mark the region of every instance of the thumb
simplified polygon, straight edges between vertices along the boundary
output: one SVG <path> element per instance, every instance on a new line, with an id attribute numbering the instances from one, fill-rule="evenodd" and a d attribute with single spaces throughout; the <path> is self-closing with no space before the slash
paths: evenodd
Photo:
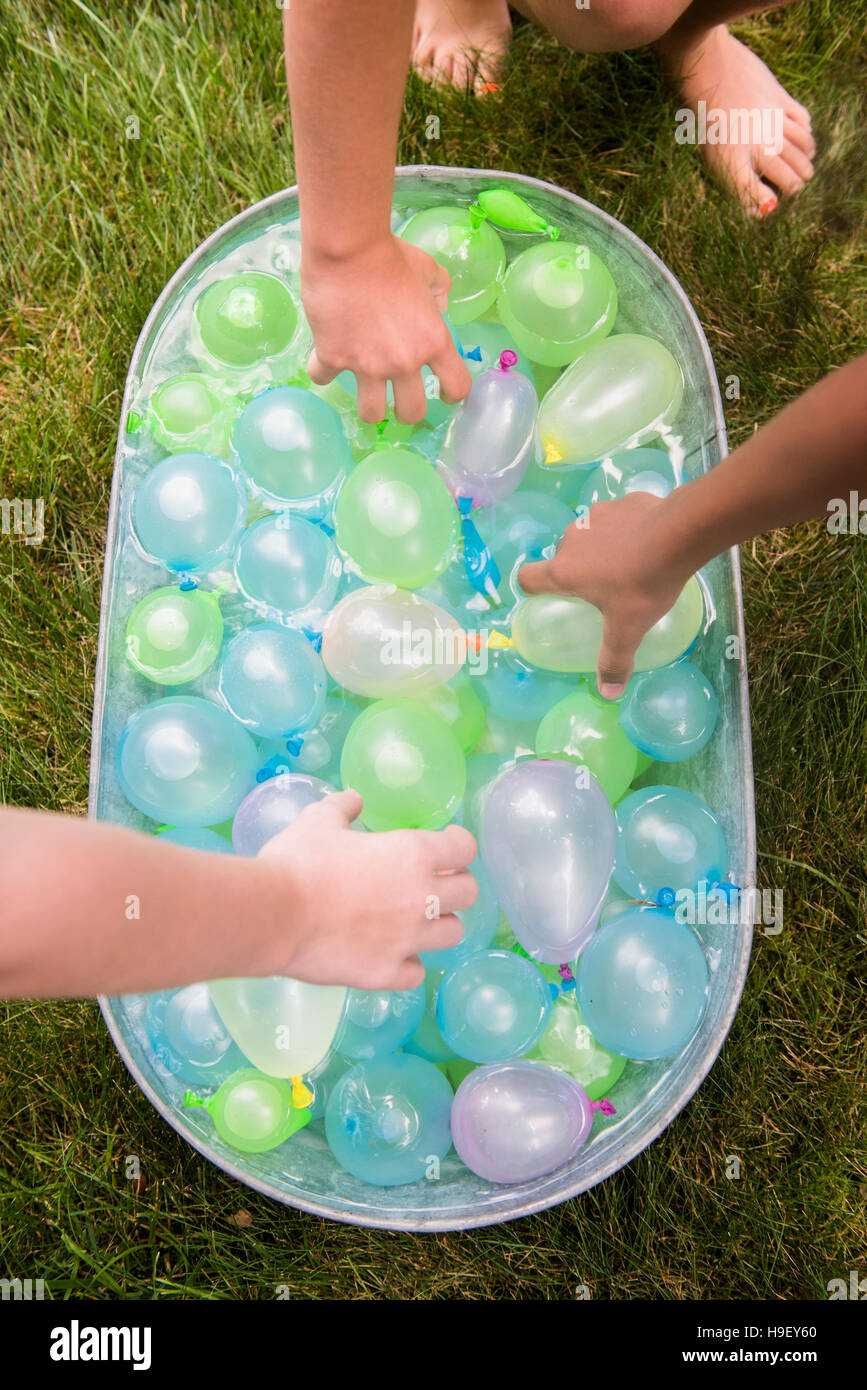
<path id="1" fill-rule="evenodd" d="M 310 355 L 307 366 L 307 373 L 314 384 L 322 386 L 329 384 L 338 375 L 338 369 L 327 368 L 321 363 L 315 348 Z"/>
<path id="2" fill-rule="evenodd" d="M 635 654 L 643 633 L 634 629 L 630 631 L 605 616 L 603 635 L 597 666 L 597 683 L 600 694 L 606 699 L 615 699 L 621 696 L 632 674 Z"/>
<path id="3" fill-rule="evenodd" d="M 546 592 L 558 593 L 561 591 L 552 571 L 552 560 L 540 560 L 522 565 L 518 572 L 518 583 L 525 594 L 530 595 Z"/>
<path id="4" fill-rule="evenodd" d="M 308 823 L 315 818 L 321 826 L 336 830 L 346 830 L 360 813 L 363 803 L 360 794 L 353 789 L 331 792 L 314 804 L 305 808 L 298 819 L 305 818 Z"/>

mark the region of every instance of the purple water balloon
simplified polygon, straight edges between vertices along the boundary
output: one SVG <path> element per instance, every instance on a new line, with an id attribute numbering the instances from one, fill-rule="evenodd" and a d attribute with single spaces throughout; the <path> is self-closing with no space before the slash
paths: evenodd
<path id="1" fill-rule="evenodd" d="M 482 859 L 502 908 L 520 944 L 533 959 L 554 965 L 573 960 L 595 929 L 606 894 L 614 862 L 616 824 L 612 807 L 598 782 L 584 767 L 562 760 L 527 759 L 504 771 L 491 786 L 482 815 L 479 841 Z"/>
<path id="2" fill-rule="evenodd" d="M 476 380 L 464 404 L 454 415 L 448 427 L 437 467 L 439 474 L 455 497 L 472 497 L 475 504 L 486 505 L 503 500 L 516 489 L 528 467 L 534 443 L 538 400 L 534 386 L 524 374 L 513 369 L 518 357 L 511 349 L 500 353 L 500 365 L 482 373 Z"/>
<path id="3" fill-rule="evenodd" d="M 232 829 L 232 841 L 237 854 L 254 857 L 269 840 L 293 823 L 303 810 L 336 790 L 331 785 L 309 774 L 288 773 L 269 778 L 250 792 L 241 804 L 235 816 Z"/>
<path id="4" fill-rule="evenodd" d="M 566 1073 L 540 1062 L 521 1060 L 477 1067 L 461 1082 L 452 1105 L 451 1127 L 454 1146 L 463 1163 L 480 1177 L 499 1183 L 521 1183 L 542 1177 L 573 1159 L 589 1137 L 595 1110 L 585 1090 Z"/>

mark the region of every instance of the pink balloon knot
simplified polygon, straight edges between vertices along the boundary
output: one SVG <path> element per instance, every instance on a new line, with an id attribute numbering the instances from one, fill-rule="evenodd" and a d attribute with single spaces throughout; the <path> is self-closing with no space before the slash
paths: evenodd
<path id="1" fill-rule="evenodd" d="M 607 1098 L 592 1102 L 591 1108 L 595 1110 L 599 1110 L 605 1115 L 615 1115 L 617 1112 L 615 1108 Z"/>
<path id="2" fill-rule="evenodd" d="M 510 349 L 506 349 L 501 352 L 499 360 L 499 366 L 500 370 L 505 371 L 517 365 L 518 359 L 517 353 Z"/>
<path id="3" fill-rule="evenodd" d="M 561 964 L 558 968 L 558 973 L 564 980 L 571 980 L 574 978 L 570 966 L 567 964 Z"/>

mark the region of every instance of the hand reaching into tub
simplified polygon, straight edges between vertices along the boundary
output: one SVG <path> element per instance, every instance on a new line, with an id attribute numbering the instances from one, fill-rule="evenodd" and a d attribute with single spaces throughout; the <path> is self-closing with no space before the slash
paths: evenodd
<path id="1" fill-rule="evenodd" d="M 254 859 L 187 849 L 140 832 L 80 818 L 0 807 L 0 998 L 75 997 L 150 991 L 212 979 L 283 974 L 315 983 L 338 983 L 362 989 L 409 989 L 425 979 L 418 952 L 445 949 L 459 942 L 463 929 L 455 913 L 474 905 L 479 888 L 468 867 L 476 855 L 475 839 L 463 828 L 365 833 L 349 829 L 362 804 L 358 793 L 344 790 L 307 809 Z"/>
<path id="2" fill-rule="evenodd" d="M 386 415 L 386 383 L 392 381 L 397 419 L 411 424 L 422 420 L 427 407 L 420 369 L 426 363 L 440 378 L 442 400 L 455 403 L 470 392 L 471 375 L 454 347 L 440 311 L 446 307 L 450 277 L 429 255 L 392 235 L 390 222 L 399 121 L 413 32 L 414 0 L 373 0 L 355 7 L 341 0 L 316 0 L 316 4 L 285 6 L 286 61 L 302 227 L 301 296 L 316 344 L 308 368 L 313 381 L 323 386 L 345 368 L 355 373 L 359 389 L 359 417 L 374 422 Z"/>
<path id="3" fill-rule="evenodd" d="M 850 491 L 860 488 L 867 493 L 867 353 L 825 377 L 706 475 L 679 487 L 664 500 L 641 492 L 593 505 L 586 525 L 568 527 L 553 558 L 522 566 L 518 579 L 527 594 L 550 592 L 584 597 L 604 614 L 604 633 L 596 672 L 600 693 L 608 699 L 620 696 L 632 672 L 635 652 L 645 632 L 670 608 L 689 576 L 722 551 L 764 531 L 814 517 L 833 517 L 836 499 L 850 511 Z M 861 533 L 867 532 L 867 495 L 858 512 Z"/>

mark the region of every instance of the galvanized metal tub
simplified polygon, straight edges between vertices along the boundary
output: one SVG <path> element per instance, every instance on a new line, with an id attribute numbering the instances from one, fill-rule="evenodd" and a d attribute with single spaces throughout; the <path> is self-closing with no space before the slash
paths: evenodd
<path id="1" fill-rule="evenodd" d="M 270 1197 L 321 1216 L 368 1227 L 414 1232 L 465 1229 L 523 1217 L 575 1197 L 617 1171 L 649 1145 L 684 1107 L 714 1063 L 734 1018 L 748 969 L 752 925 L 697 926 L 712 965 L 709 1004 L 699 1032 L 675 1062 L 629 1063 L 616 1089 L 617 1116 L 597 1120 L 591 1140 L 573 1163 L 538 1181 L 515 1186 L 495 1186 L 472 1175 L 453 1154 L 443 1163 L 439 1178 L 398 1188 L 374 1189 L 342 1170 L 331 1157 L 320 1125 L 309 1125 L 278 1151 L 242 1156 L 218 1140 L 203 1112 L 182 1110 L 183 1086 L 153 1055 L 143 1030 L 144 996 L 100 998 L 101 1008 L 112 1037 L 126 1065 L 159 1114 L 196 1149 L 233 1177 Z M 114 753 L 119 732 L 136 703 L 123 659 L 123 627 L 141 582 L 140 561 L 128 537 L 127 510 L 136 471 L 124 422 L 143 397 L 154 362 L 171 358 L 174 314 L 193 284 L 212 268 L 270 267 L 263 262 L 265 240 L 279 238 L 280 269 L 291 277 L 297 270 L 298 194 L 292 187 L 256 204 L 211 235 L 176 272 L 154 305 L 135 348 L 125 390 L 111 498 L 95 691 L 89 815 L 146 829 L 117 786 Z M 684 367 L 687 403 L 675 427 L 683 439 L 686 474 L 694 476 L 712 467 L 727 451 L 721 396 L 706 338 L 682 287 L 655 254 L 622 224 L 577 196 L 542 181 L 498 171 L 413 166 L 397 169 L 394 205 L 406 213 L 433 205 L 472 201 L 482 186 L 511 184 L 566 235 L 586 243 L 610 265 L 621 295 L 617 331 L 645 331 L 666 343 Z M 703 572 L 715 598 L 715 611 L 698 643 L 696 659 L 714 683 L 722 704 L 719 731 L 704 751 L 683 765 L 655 764 L 646 778 L 688 787 L 702 794 L 720 816 L 729 846 L 729 879 L 744 888 L 756 885 L 754 796 L 739 556 L 734 549 L 714 560 Z"/>

